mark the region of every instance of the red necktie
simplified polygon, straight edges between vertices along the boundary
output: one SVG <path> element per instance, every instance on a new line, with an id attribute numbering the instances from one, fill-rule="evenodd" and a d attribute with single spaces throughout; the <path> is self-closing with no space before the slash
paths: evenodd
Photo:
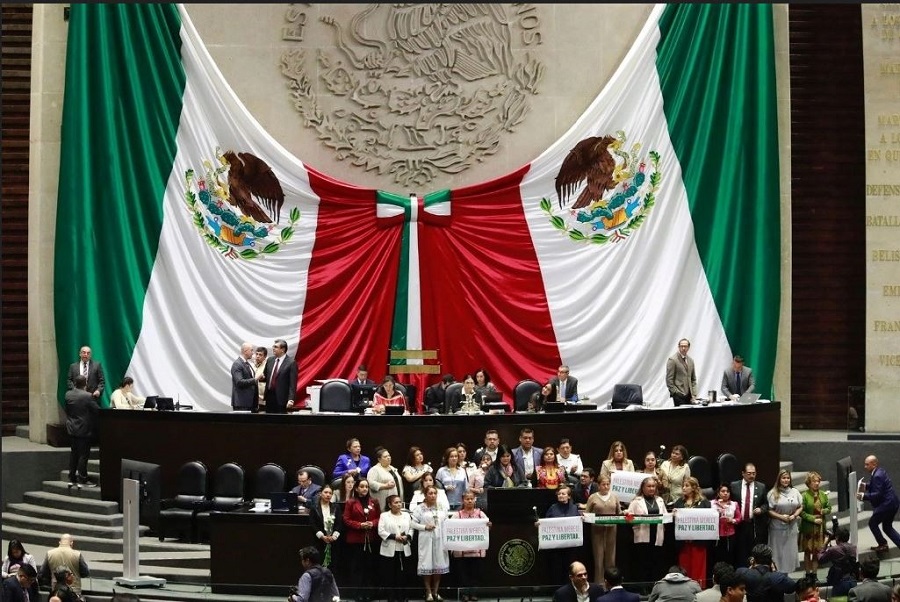
<path id="1" fill-rule="evenodd" d="M 751 484 L 747 484 L 746 491 L 744 506 L 745 512 L 745 520 L 751 520 L 752 516 L 751 488 L 752 488 Z"/>
<path id="2" fill-rule="evenodd" d="M 273 370 L 270 377 L 269 384 L 270 389 L 274 387 L 276 380 L 277 375 L 280 364 L 281 358 L 276 358 L 276 361 L 273 367 Z"/>

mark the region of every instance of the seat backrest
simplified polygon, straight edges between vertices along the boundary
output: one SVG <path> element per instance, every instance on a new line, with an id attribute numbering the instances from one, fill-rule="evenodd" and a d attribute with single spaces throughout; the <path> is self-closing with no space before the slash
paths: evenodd
<path id="1" fill-rule="evenodd" d="M 306 470 L 312 482 L 320 486 L 320 487 L 324 485 L 325 481 L 325 476 L 323 470 L 319 467 L 315 465 L 306 465 L 297 470 Z"/>
<path id="2" fill-rule="evenodd" d="M 277 464 L 273 463 L 268 463 L 257 470 L 254 485 L 254 499 L 269 499 L 270 493 L 277 492 L 281 492 L 285 491 L 286 474 L 285 470 Z"/>
<path id="3" fill-rule="evenodd" d="M 208 470 L 204 463 L 200 461 L 190 461 L 181 466 L 178 473 L 176 495 L 179 496 L 198 496 L 202 498 L 206 497 L 208 490 Z"/>
<path id="4" fill-rule="evenodd" d="M 717 459 L 718 475 L 717 483 L 712 484 L 716 487 L 723 482 L 729 484 L 742 478 L 742 468 L 738 460 L 735 455 L 729 452 L 726 452 L 719 455 Z"/>
<path id="5" fill-rule="evenodd" d="M 353 411 L 351 405 L 351 387 L 347 382 L 336 380 L 325 382 L 320 391 L 320 411 L 337 412 L 349 412 Z"/>
<path id="6" fill-rule="evenodd" d="M 533 394 L 541 390 L 541 384 L 532 379 L 523 379 L 518 382 L 513 389 L 514 406 L 515 412 L 522 412 L 527 411 L 529 402 Z"/>
<path id="7" fill-rule="evenodd" d="M 714 487 L 714 477 L 710 463 L 704 456 L 697 455 L 689 457 L 688 464 L 690 468 L 690 475 L 698 480 L 700 485 L 703 489 Z"/>
<path id="8" fill-rule="evenodd" d="M 464 384 L 460 382 L 454 382 L 447 386 L 445 390 L 445 403 L 444 408 L 440 411 L 443 413 L 449 413 L 454 405 L 454 401 L 459 395 Z"/>
<path id="9" fill-rule="evenodd" d="M 642 385 L 636 384 L 615 384 L 613 390 L 611 407 L 615 409 L 622 409 L 630 405 L 643 405 Z"/>
<path id="10" fill-rule="evenodd" d="M 239 464 L 232 462 L 228 462 L 218 467 L 216 471 L 213 486 L 213 498 L 244 498 L 244 470 Z"/>

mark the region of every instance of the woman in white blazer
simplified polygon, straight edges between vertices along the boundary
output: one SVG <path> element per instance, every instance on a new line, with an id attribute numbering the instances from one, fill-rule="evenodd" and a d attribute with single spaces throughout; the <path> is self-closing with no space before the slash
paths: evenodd
<path id="1" fill-rule="evenodd" d="M 664 560 L 663 547 L 665 532 L 663 524 L 640 524 L 633 525 L 634 541 L 634 551 L 632 559 L 634 565 L 633 572 L 636 581 L 651 583 L 662 577 L 666 571 Z M 649 476 L 642 481 L 639 494 L 632 500 L 626 512 L 626 517 L 630 516 L 662 515 L 665 522 L 669 514 L 664 501 L 657 493 L 658 483 L 655 476 Z"/>
<path id="2" fill-rule="evenodd" d="M 411 555 L 411 547 L 412 531 L 410 514 L 403 509 L 403 500 L 397 493 L 387 496 L 386 502 L 388 509 L 380 515 L 378 526 L 378 534 L 382 540 L 380 548 L 381 564 L 380 576 L 387 595 L 387 602 L 400 602 L 406 597 L 401 593 L 405 580 L 405 573 L 406 565 L 411 562 L 407 560 Z"/>

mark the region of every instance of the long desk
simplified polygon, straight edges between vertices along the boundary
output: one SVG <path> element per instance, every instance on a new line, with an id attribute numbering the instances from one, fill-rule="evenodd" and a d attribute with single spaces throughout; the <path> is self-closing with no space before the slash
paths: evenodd
<path id="1" fill-rule="evenodd" d="M 248 495 L 252 495 L 255 469 L 269 462 L 279 463 L 288 473 L 288 487 L 293 484 L 293 473 L 304 464 L 320 465 L 328 476 L 349 437 L 359 438 L 367 455 L 379 444 L 389 449 L 398 468 L 403 467 L 409 446 L 418 445 L 433 465 L 439 464 L 445 448 L 463 441 L 471 452 L 482 444 L 485 430 L 496 428 L 503 443 L 516 447 L 520 428 L 528 426 L 535 430 L 536 445 L 556 445 L 561 437 L 568 437 L 586 465 L 598 469 L 613 440 L 623 440 L 637 465 L 646 451 L 683 443 L 692 455 L 703 455 L 713 463 L 719 454 L 728 450 L 741 461 L 755 462 L 760 480 L 770 485 L 777 473 L 780 441 L 780 403 L 739 406 L 682 408 L 630 411 L 597 411 L 550 414 L 375 416 L 316 414 L 284 415 L 106 410 L 100 412 L 101 498 L 118 502 L 121 489 L 119 464 L 122 457 L 161 465 L 161 497 L 175 495 L 177 470 L 186 461 L 202 460 L 212 472 L 222 463 L 234 461 L 246 468 Z M 212 584 L 242 582 L 295 583 L 298 575 L 297 551 L 303 541 L 311 541 L 306 535 L 276 536 L 275 531 L 310 530 L 302 520 L 285 527 L 285 517 L 221 516 L 211 520 Z M 502 517 L 491 516 L 497 527 L 485 571 L 485 585 L 541 583 L 545 569 L 539 561 L 527 574 L 512 576 L 496 567 L 500 544 L 511 539 L 536 540 L 533 525 L 526 521 L 504 521 Z M 244 571 L 237 575 L 218 564 L 217 558 L 245 558 L 247 541 L 235 536 L 217 537 L 217 524 L 244 530 L 255 546 L 265 541 L 269 557 L 285 559 L 280 571 Z"/>

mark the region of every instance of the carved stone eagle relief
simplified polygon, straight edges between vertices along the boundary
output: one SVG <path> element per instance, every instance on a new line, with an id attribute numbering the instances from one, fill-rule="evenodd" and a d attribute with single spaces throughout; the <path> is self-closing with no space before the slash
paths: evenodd
<path id="1" fill-rule="evenodd" d="M 318 22 L 310 22 L 307 5 L 293 5 L 288 11 L 283 40 L 302 42 L 304 27 L 327 27 L 334 46 L 314 48 L 299 44 L 281 55 L 281 72 L 287 79 L 294 105 L 306 126 L 316 129 L 319 139 L 336 153 L 337 158 L 380 175 L 391 174 L 396 183 L 406 186 L 424 186 L 440 174 L 457 174 L 499 151 L 503 135 L 512 131 L 525 120 L 544 73 L 544 65 L 520 49 L 540 45 L 539 23 L 534 5 L 477 3 L 469 4 L 371 4 L 342 20 L 332 15 L 348 11 L 322 6 Z"/>

